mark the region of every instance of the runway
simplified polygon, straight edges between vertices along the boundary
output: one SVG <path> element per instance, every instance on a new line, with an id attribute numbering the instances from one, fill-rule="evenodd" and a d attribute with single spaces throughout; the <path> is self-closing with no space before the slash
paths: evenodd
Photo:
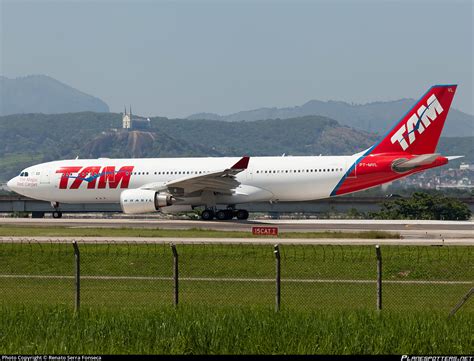
<path id="1" fill-rule="evenodd" d="M 110 218 L 64 218 L 60 219 L 44 218 L 40 219 L 24 218 L 0 218 L 0 225 L 12 225 L 26 227 L 50 227 L 55 226 L 79 228 L 126 228 L 149 229 L 173 229 L 177 230 L 194 229 L 201 229 L 223 231 L 251 231 L 252 226 L 265 225 L 277 226 L 280 233 L 293 232 L 311 232 L 326 231 L 355 232 L 377 230 L 398 233 L 404 239 L 434 239 L 438 240 L 450 238 L 461 239 L 474 239 L 474 221 L 420 221 L 398 220 L 273 220 L 229 221 L 172 220 L 166 220 L 155 218 L 128 218 L 112 217 Z"/>

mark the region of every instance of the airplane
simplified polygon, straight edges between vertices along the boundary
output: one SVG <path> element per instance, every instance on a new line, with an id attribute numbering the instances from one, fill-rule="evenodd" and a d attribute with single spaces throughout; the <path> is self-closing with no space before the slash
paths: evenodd
<path id="1" fill-rule="evenodd" d="M 202 206 L 201 220 L 226 220 L 234 218 L 245 221 L 249 216 L 249 212 L 235 206 L 253 202 L 275 202 L 315 200 L 353 193 L 396 180 L 413 174 L 444 165 L 460 156 L 445 157 L 435 152 L 457 85 L 436 85 L 431 87 L 379 142 L 364 151 L 348 156 L 298 156 L 178 158 L 120 159 L 80 159 L 53 161 L 28 167 L 7 183 L 8 187 L 19 194 L 39 200 L 49 201 L 54 209 L 53 218 L 61 218 L 60 203 L 120 203 L 122 211 L 128 215 L 161 211 L 168 212 L 191 210 Z"/>

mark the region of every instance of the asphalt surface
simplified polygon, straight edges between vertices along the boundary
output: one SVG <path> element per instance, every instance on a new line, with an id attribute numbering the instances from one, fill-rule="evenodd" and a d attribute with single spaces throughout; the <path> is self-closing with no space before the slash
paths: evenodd
<path id="1" fill-rule="evenodd" d="M 32 236 L 30 237 L 0 237 L 0 243 L 71 243 L 76 240 L 79 243 L 92 243 L 96 244 L 105 243 L 118 243 L 131 244 L 146 243 L 175 244 L 259 244 L 269 244 L 267 245 L 282 244 L 331 245 L 398 245 L 451 246 L 474 246 L 474 239 L 464 238 L 434 239 L 364 239 L 360 238 L 356 239 L 342 238 L 320 238 L 316 239 L 286 238 L 262 237 L 258 238 L 200 238 L 178 237 L 60 237 Z"/>
<path id="2" fill-rule="evenodd" d="M 251 231 L 253 226 L 277 226 L 280 233 L 289 232 L 302 232 L 335 231 L 345 232 L 358 231 L 372 231 L 376 230 L 399 233 L 404 238 L 442 239 L 447 238 L 474 238 L 474 221 L 438 221 L 376 220 L 263 220 L 241 221 L 211 221 L 189 220 L 166 220 L 153 218 L 147 219 L 120 218 L 64 218 L 60 219 L 44 218 L 37 219 L 27 218 L 0 218 L 0 225 L 30 226 L 56 226 L 84 228 L 118 228 L 122 227 L 144 229 L 202 229 L 224 231 Z"/>

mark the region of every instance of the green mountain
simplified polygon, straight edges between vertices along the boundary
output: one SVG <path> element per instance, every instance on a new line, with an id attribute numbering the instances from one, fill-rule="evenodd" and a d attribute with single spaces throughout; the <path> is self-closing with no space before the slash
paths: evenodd
<path id="1" fill-rule="evenodd" d="M 180 120 L 160 118 L 152 118 L 152 128 L 187 143 L 201 143 L 224 155 L 235 156 L 247 154 L 256 156 L 273 155 L 313 155 L 350 154 L 365 149 L 376 141 L 375 135 L 360 131 L 341 125 L 333 119 L 319 116 L 308 116 L 299 118 L 285 119 L 263 120 L 248 122 L 224 122 L 217 120 Z"/>
<path id="2" fill-rule="evenodd" d="M 319 116 L 310 116 L 288 119 L 265 120 L 249 122 L 227 122 L 207 120 L 190 120 L 159 118 L 151 118 L 150 129 L 128 131 L 121 129 L 121 114 L 84 112 L 82 113 L 50 114 L 19 114 L 0 117 L 0 181 L 7 181 L 25 167 L 37 163 L 60 159 L 109 157 L 113 158 L 126 157 L 234 156 L 248 155 L 252 156 L 273 155 L 319 155 L 352 154 L 367 148 L 378 140 L 379 136 L 343 126 L 334 120 Z M 474 137 L 440 139 L 439 149 L 444 155 L 468 155 L 464 160 L 473 163 Z"/>
<path id="3" fill-rule="evenodd" d="M 97 98 L 82 92 L 45 75 L 32 75 L 13 79 L 0 76 L 0 115 L 28 113 L 44 113 L 48 114 L 74 112 L 90 111 L 99 112 L 109 112 L 109 106 L 101 100 Z"/>

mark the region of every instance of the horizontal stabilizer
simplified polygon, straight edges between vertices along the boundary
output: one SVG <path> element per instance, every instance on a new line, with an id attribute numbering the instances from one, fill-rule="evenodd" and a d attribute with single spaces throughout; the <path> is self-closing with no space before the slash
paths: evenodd
<path id="1" fill-rule="evenodd" d="M 449 161 L 465 157 L 466 156 L 462 155 L 460 156 L 448 156 L 446 157 L 448 160 Z"/>
<path id="2" fill-rule="evenodd" d="M 427 165 L 432 163 L 436 160 L 439 155 L 440 154 L 435 153 L 433 154 L 425 154 L 417 156 L 408 160 L 406 160 L 396 161 L 396 167 L 400 169 L 412 168 L 420 166 Z"/>

